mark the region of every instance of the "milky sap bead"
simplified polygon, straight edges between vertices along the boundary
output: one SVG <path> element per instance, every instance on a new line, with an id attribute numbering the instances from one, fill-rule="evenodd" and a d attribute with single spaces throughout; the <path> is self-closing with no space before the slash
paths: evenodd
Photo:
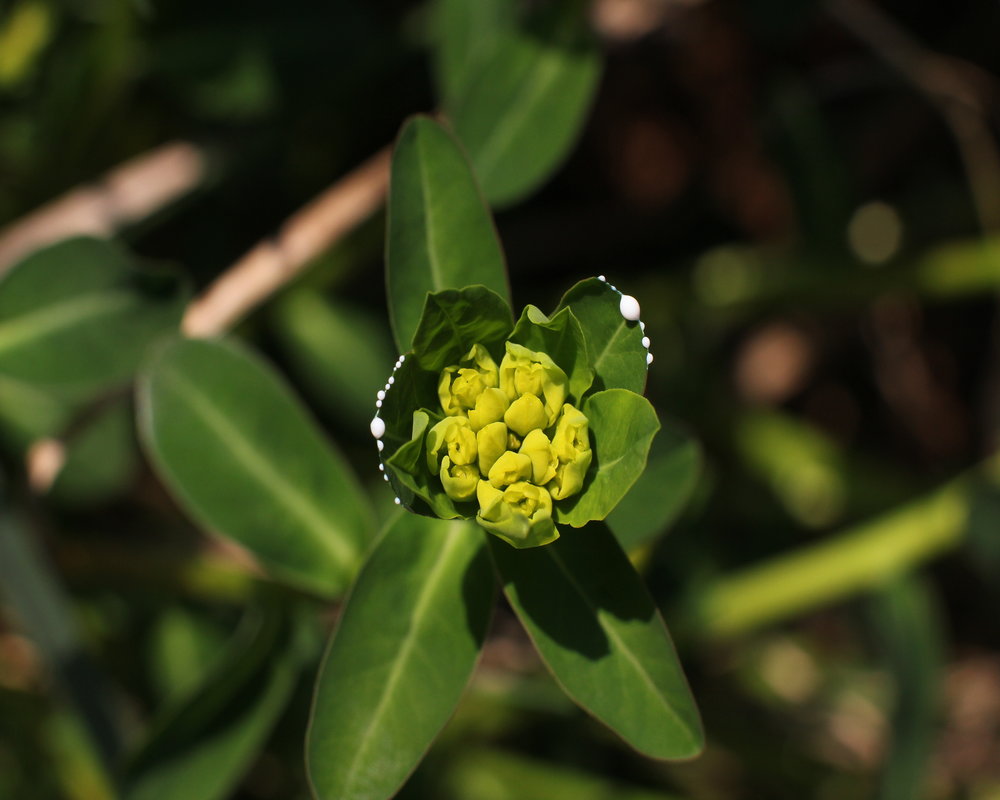
<path id="1" fill-rule="evenodd" d="M 640 307 L 638 301 L 633 297 L 629 295 L 622 295 L 620 302 L 620 312 L 624 318 L 630 321 L 638 321 L 640 316 Z"/>
<path id="2" fill-rule="evenodd" d="M 370 430 L 374 438 L 381 439 L 384 434 L 386 429 L 384 420 L 377 416 L 372 419 L 370 426 Z"/>

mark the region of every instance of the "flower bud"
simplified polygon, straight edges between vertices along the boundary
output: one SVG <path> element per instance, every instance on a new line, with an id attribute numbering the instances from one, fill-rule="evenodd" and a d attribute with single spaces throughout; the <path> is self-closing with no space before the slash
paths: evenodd
<path id="1" fill-rule="evenodd" d="M 545 484 L 555 476 L 558 460 L 553 452 L 548 438 L 539 428 L 531 431 L 526 435 L 520 448 L 519 453 L 527 455 L 531 461 L 532 467 L 531 482 L 540 486 Z"/>
<path id="2" fill-rule="evenodd" d="M 544 408 L 546 417 L 545 423 L 536 427 L 547 428 L 554 423 L 567 396 L 567 375 L 546 353 L 532 351 L 525 347 L 511 342 L 506 342 L 506 354 L 502 360 L 499 371 L 499 379 L 500 387 L 512 403 L 522 396 L 531 395 L 540 399 Z"/>
<path id="3" fill-rule="evenodd" d="M 451 416 L 463 414 L 469 409 L 474 408 L 480 395 L 488 388 L 498 387 L 498 369 L 485 347 L 475 343 L 468 353 L 460 360 L 459 364 L 447 367 L 441 373 L 438 386 L 438 395 L 445 414 Z"/>
<path id="4" fill-rule="evenodd" d="M 532 394 L 525 394 L 516 399 L 506 411 L 503 418 L 508 427 L 518 435 L 523 437 L 533 430 L 548 427 L 548 422 L 546 411 L 540 399 Z"/>
<path id="5" fill-rule="evenodd" d="M 482 391 L 477 400 L 474 408 L 469 410 L 468 415 L 473 430 L 478 431 L 487 425 L 501 421 L 510 404 L 506 394 L 498 388 L 487 388 Z"/>
<path id="6" fill-rule="evenodd" d="M 589 439 L 588 420 L 584 414 L 569 404 L 565 404 L 553 435 L 551 444 L 553 452 L 559 462 L 552 482 L 549 487 L 552 497 L 557 500 L 562 500 L 575 494 L 581 490 L 587 470 L 592 462 L 592 452 Z"/>
<path id="7" fill-rule="evenodd" d="M 500 455 L 488 472 L 488 480 L 493 487 L 498 488 L 529 479 L 531 475 L 531 461 L 528 456 L 510 451 L 507 451 Z"/>
<path id="8" fill-rule="evenodd" d="M 441 462 L 440 478 L 446 494 L 452 499 L 458 501 L 469 501 L 475 496 L 480 477 L 478 469 L 475 465 L 453 465 L 449 457 L 444 455 Z"/>
<path id="9" fill-rule="evenodd" d="M 438 472 L 439 452 L 444 448 L 451 463 L 455 465 L 476 464 L 478 453 L 476 437 L 467 418 L 463 417 L 447 417 L 431 428 L 426 437 L 427 462 L 431 472 Z"/>
<path id="10" fill-rule="evenodd" d="M 477 434 L 478 466 L 481 473 L 486 476 L 499 457 L 507 450 L 508 436 L 506 425 L 502 422 L 493 422 L 480 429 Z"/>
<path id="11" fill-rule="evenodd" d="M 555 540 L 559 535 L 552 519 L 552 499 L 545 489 L 526 482 L 517 482 L 502 490 L 496 488 L 486 481 L 480 481 L 477 488 L 477 499 L 480 505 L 477 521 L 482 527 L 518 548 L 543 545 Z"/>

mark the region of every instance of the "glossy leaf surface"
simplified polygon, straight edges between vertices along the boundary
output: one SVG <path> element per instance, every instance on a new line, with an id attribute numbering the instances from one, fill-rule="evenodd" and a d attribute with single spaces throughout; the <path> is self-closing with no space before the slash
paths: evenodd
<path id="1" fill-rule="evenodd" d="M 613 510 L 643 472 L 652 440 L 660 426 L 655 410 L 644 397 L 623 389 L 610 389 L 589 396 L 582 409 L 589 421 L 594 457 L 581 493 L 559 504 L 557 521 L 579 527 L 592 520 L 602 520 Z"/>
<path id="2" fill-rule="evenodd" d="M 467 523 L 437 521 L 405 513 L 387 530 L 361 571 L 334 634 L 319 676 L 307 745 L 307 763 L 313 788 L 319 799 L 377 800 L 391 797 L 414 768 L 452 712 L 471 673 L 488 626 L 495 582 L 479 529 Z"/>
<path id="3" fill-rule="evenodd" d="M 474 344 L 482 344 L 499 356 L 503 352 L 500 344 L 510 334 L 513 324 L 510 308 L 505 300 L 493 291 L 483 286 L 469 286 L 462 289 L 453 289 L 427 295 L 423 312 L 413 340 L 413 349 L 422 368 L 435 372 L 457 363 L 465 357 Z"/>
<path id="4" fill-rule="evenodd" d="M 595 389 L 623 388 L 641 394 L 645 386 L 647 370 L 646 349 L 642 344 L 643 333 L 638 323 L 626 320 L 619 311 L 620 295 L 609 287 L 607 283 L 594 277 L 580 282 L 569 290 L 560 301 L 559 308 L 570 308 L 580 323 L 587 340 L 591 367 L 595 374 Z"/>
<path id="5" fill-rule="evenodd" d="M 468 151 L 484 193 L 493 205 L 502 206 L 516 201 L 540 185 L 564 159 L 577 138 L 598 83 L 601 62 L 599 51 L 588 31 L 580 3 L 562 1 L 544 9 L 544 17 L 529 20 L 500 39 L 487 57 L 479 62 L 478 71 L 464 83 L 463 90 L 445 104 L 457 134 Z"/>
<path id="6" fill-rule="evenodd" d="M 146 448 L 159 474 L 185 509 L 206 528 L 232 538 L 253 552 L 275 575 L 296 585 L 329 596 L 344 589 L 354 573 L 367 532 L 373 524 L 369 505 L 348 465 L 332 447 L 270 366 L 246 349 L 232 342 L 176 340 L 157 352 L 146 367 L 139 386 L 140 426 Z"/>
<path id="7" fill-rule="evenodd" d="M 546 353 L 566 372 L 569 382 L 569 393 L 578 404 L 586 391 L 590 388 L 593 378 L 593 372 L 588 364 L 587 346 L 581 326 L 569 309 L 560 310 L 550 318 L 535 306 L 528 305 L 524 310 L 509 340 L 534 350 Z"/>
<path id="8" fill-rule="evenodd" d="M 134 267 L 127 253 L 111 242 L 76 237 L 44 249 L 25 258 L 0 280 L 0 374 L 33 384 L 56 385 L 90 389 L 129 379 L 151 341 L 178 324 L 188 294 L 175 274 L 139 270 Z"/>
<path id="9" fill-rule="evenodd" d="M 551 672 L 572 699 L 642 753 L 655 758 L 678 759 L 693 757 L 701 750 L 703 742 L 699 716 L 665 626 L 644 585 L 605 524 L 595 523 L 578 530 L 568 530 L 554 543 L 530 550 L 514 550 L 491 535 L 487 537 L 507 597 Z"/>
<path id="10" fill-rule="evenodd" d="M 388 207 L 386 255 L 388 300 L 393 331 L 400 351 L 407 352 L 423 312 L 426 294 L 478 284 L 488 287 L 509 302 L 505 260 L 491 217 L 474 179 L 468 160 L 454 137 L 441 125 L 430 118 L 418 116 L 410 119 L 402 129 L 393 154 Z"/>

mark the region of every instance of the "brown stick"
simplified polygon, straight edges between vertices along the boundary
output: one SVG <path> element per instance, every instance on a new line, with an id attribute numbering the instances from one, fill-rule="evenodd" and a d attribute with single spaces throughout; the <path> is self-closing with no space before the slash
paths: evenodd
<path id="1" fill-rule="evenodd" d="M 307 264 L 379 209 L 384 201 L 388 189 L 390 148 L 385 147 L 287 220 L 275 238 L 262 241 L 226 271 L 197 298 L 189 306 L 182 322 L 182 332 L 191 337 L 210 337 L 225 331 L 282 286 L 299 274 Z"/>
<path id="2" fill-rule="evenodd" d="M 109 236 L 121 227 L 142 220 L 190 191 L 202 181 L 206 172 L 206 160 L 201 150 L 188 142 L 172 142 L 137 157 L 111 170 L 95 183 L 76 188 L 0 230 L 0 274 L 34 249 L 73 235 Z"/>

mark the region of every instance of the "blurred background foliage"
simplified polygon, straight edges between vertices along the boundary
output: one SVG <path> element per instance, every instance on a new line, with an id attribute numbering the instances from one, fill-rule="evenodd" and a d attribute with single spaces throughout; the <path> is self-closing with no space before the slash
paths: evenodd
<path id="1" fill-rule="evenodd" d="M 641 300 L 654 355 L 647 392 L 669 427 L 660 440 L 698 440 L 652 461 L 640 490 L 650 512 L 621 510 L 616 524 L 672 629 L 704 718 L 708 751 L 688 764 L 660 764 L 635 755 L 564 700 L 508 613 L 500 611 L 476 676 L 455 717 L 400 796 L 408 798 L 690 798 L 970 798 L 1000 798 L 1000 469 L 994 454 L 1000 428 L 1000 158 L 997 145 L 1000 6 L 983 0 L 943 3 L 858 0 L 596 0 L 585 11 L 604 60 L 596 96 L 561 169 L 528 198 L 496 193 L 515 302 L 551 307 L 575 280 L 601 273 Z M 107 798 L 117 763 L 128 797 L 306 798 L 301 743 L 328 610 L 261 577 L 240 551 L 200 533 L 172 503 L 137 449 L 127 390 L 81 407 L 79 393 L 55 395 L 5 373 L 0 380 L 5 505 L 0 554 L 0 798 Z M 193 142 L 208 166 L 182 200 L 121 224 L 119 240 L 145 262 L 178 268 L 195 293 L 307 201 L 392 139 L 406 115 L 453 102 L 438 2 L 207 2 L 139 0 L 0 0 L 0 226 L 168 141 Z M 393 358 L 381 277 L 384 217 L 376 214 L 320 258 L 237 329 L 283 371 L 371 489 L 379 515 L 390 514 L 365 423 Z M 24 461 L 29 442 L 46 435 L 66 435 L 67 461 L 48 491 L 34 491 Z M 158 288 L 160 306 L 188 290 Z"/>

